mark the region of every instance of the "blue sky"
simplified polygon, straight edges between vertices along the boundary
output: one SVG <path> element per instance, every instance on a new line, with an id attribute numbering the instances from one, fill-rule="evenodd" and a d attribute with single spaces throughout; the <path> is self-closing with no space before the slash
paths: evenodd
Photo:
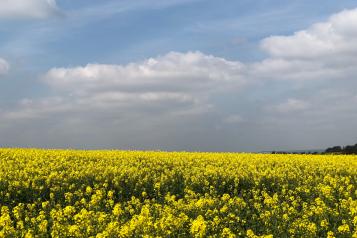
<path id="1" fill-rule="evenodd" d="M 256 151 L 280 149 L 302 149 L 323 148 L 337 144 L 351 144 L 357 141 L 355 134 L 357 111 L 354 106 L 357 98 L 354 76 L 357 56 L 353 42 L 357 39 L 354 29 L 357 24 L 356 1 L 289 1 L 267 0 L 263 1 L 229 0 L 223 2 L 202 0 L 131 1 L 113 0 L 13 0 L 0 3 L 0 122 L 0 145 L 13 147 L 98 148 L 227 151 Z"/>

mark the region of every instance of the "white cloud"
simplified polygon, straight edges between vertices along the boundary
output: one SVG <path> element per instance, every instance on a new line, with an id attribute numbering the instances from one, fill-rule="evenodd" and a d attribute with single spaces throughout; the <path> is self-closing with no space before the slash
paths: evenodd
<path id="1" fill-rule="evenodd" d="M 50 16 L 58 12 L 58 8 L 56 4 L 56 0 L 0 0 L 0 18 L 45 18 Z"/>
<path id="2" fill-rule="evenodd" d="M 44 80 L 52 87 L 57 89 L 70 91 L 76 94 L 111 90 L 124 91 L 198 91 L 202 89 L 218 88 L 225 83 L 243 83 L 242 74 L 244 67 L 243 63 L 224 60 L 225 59 L 203 54 L 199 52 L 194 52 L 182 53 L 172 52 L 163 56 L 148 59 L 143 62 L 135 63 L 131 63 L 127 65 L 113 65 L 89 64 L 85 67 L 65 68 L 56 68 L 52 69 L 45 75 Z"/>
<path id="3" fill-rule="evenodd" d="M 325 22 L 315 24 L 305 30 L 299 31 L 289 36 L 272 36 L 265 39 L 261 42 L 261 47 L 268 54 L 267 58 L 260 62 L 256 62 L 249 65 L 249 71 L 250 77 L 256 79 L 285 80 L 327 80 L 332 79 L 337 80 L 347 80 L 355 76 L 357 72 L 356 62 L 357 62 L 357 33 L 357 9 L 352 10 L 346 10 L 332 16 Z"/>
<path id="4" fill-rule="evenodd" d="M 310 105 L 306 102 L 302 100 L 291 98 L 290 98 L 285 102 L 281 103 L 272 107 L 271 108 L 275 111 L 282 113 L 291 113 L 289 112 L 297 113 L 302 111 L 308 108 L 309 106 Z"/>
<path id="5" fill-rule="evenodd" d="M 229 89 L 240 88 L 245 84 L 242 75 L 244 68 L 243 64 L 196 52 L 180 53 L 172 52 L 162 56 L 148 59 L 142 62 L 118 65 L 89 64 L 83 67 L 65 68 L 55 68 L 48 71 L 43 77 L 43 81 L 51 87 L 56 93 L 56 97 L 44 98 L 40 100 L 24 100 L 19 106 L 19 110 L 8 113 L 3 117 L 13 119 L 45 117 L 58 113 L 69 112 L 100 111 L 105 114 L 105 110 L 130 111 L 139 111 L 143 114 L 168 113 L 172 115 L 195 115 L 195 112 L 202 113 L 209 111 L 211 107 L 209 98 L 212 94 Z"/>
<path id="6" fill-rule="evenodd" d="M 268 52 L 273 57 L 293 59 L 309 59 L 330 60 L 337 56 L 342 56 L 346 57 L 352 55 L 355 59 L 357 51 L 357 46 L 355 43 L 357 39 L 357 9 L 346 10 L 332 16 L 325 22 L 315 24 L 306 30 L 296 32 L 293 36 L 272 36 L 262 41 L 262 48 Z"/>
<path id="7" fill-rule="evenodd" d="M 5 60 L 1 58 L 0 59 L 0 75 L 5 74 L 7 73 L 10 68 L 10 67 L 9 63 Z"/>

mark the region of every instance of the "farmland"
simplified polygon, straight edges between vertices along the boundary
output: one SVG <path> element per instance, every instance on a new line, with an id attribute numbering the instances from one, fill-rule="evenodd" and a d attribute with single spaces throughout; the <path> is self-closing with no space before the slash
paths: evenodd
<path id="1" fill-rule="evenodd" d="M 163 152 L 48 150 L 28 149 L 0 149 L 0 237 L 357 237 L 357 156 L 331 155 L 278 155 L 262 154 Z"/>

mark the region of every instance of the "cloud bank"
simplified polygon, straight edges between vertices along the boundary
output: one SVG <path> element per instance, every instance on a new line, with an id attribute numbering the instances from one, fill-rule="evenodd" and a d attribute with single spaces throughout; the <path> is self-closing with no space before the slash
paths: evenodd
<path id="1" fill-rule="evenodd" d="M 0 0 L 0 18 L 14 19 L 19 18 L 46 18 L 58 12 L 58 8 L 55 0 Z"/>
<path id="2" fill-rule="evenodd" d="M 134 113 L 146 117 L 151 113 L 150 117 L 166 114 L 193 114 L 205 111 L 210 108 L 210 95 L 216 93 L 243 87 L 245 83 L 242 77 L 244 66 L 241 62 L 234 62 L 198 52 L 191 52 L 185 53 L 171 52 L 165 55 L 155 58 L 151 58 L 141 62 L 124 65 L 89 64 L 83 67 L 65 68 L 54 68 L 48 71 L 42 78 L 43 82 L 47 84 L 56 94 L 55 96 L 38 100 L 25 99 L 20 104 L 20 110 L 7 113 L 4 117 L 13 119 L 47 117 L 57 113 L 74 112 L 91 112 L 100 111 L 103 115 L 112 110 L 119 112 L 123 112 L 121 117 L 126 117 Z"/>
<path id="3" fill-rule="evenodd" d="M 113 65 L 91 64 L 84 67 L 66 68 L 56 68 L 52 69 L 45 75 L 44 79 L 51 87 L 63 90 L 71 91 L 77 94 L 82 93 L 90 93 L 104 91 L 167 91 L 169 92 L 174 91 L 179 92 L 198 91 L 202 89 L 208 89 L 229 83 L 242 83 L 240 75 L 244 68 L 243 64 L 239 62 L 234 62 L 198 52 L 191 52 L 185 53 L 171 52 L 165 55 L 155 58 L 151 58 L 142 62 L 125 65 Z"/>

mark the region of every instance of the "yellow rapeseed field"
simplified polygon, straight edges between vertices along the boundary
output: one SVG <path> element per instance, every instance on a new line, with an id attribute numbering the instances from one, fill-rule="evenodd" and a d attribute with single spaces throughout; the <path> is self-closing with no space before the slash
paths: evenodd
<path id="1" fill-rule="evenodd" d="M 108 151 L 40 150 L 32 149 L 0 149 L 0 237 L 357 237 L 357 157 L 337 155 L 280 155 L 258 154 L 215 153 L 187 153 Z"/>

